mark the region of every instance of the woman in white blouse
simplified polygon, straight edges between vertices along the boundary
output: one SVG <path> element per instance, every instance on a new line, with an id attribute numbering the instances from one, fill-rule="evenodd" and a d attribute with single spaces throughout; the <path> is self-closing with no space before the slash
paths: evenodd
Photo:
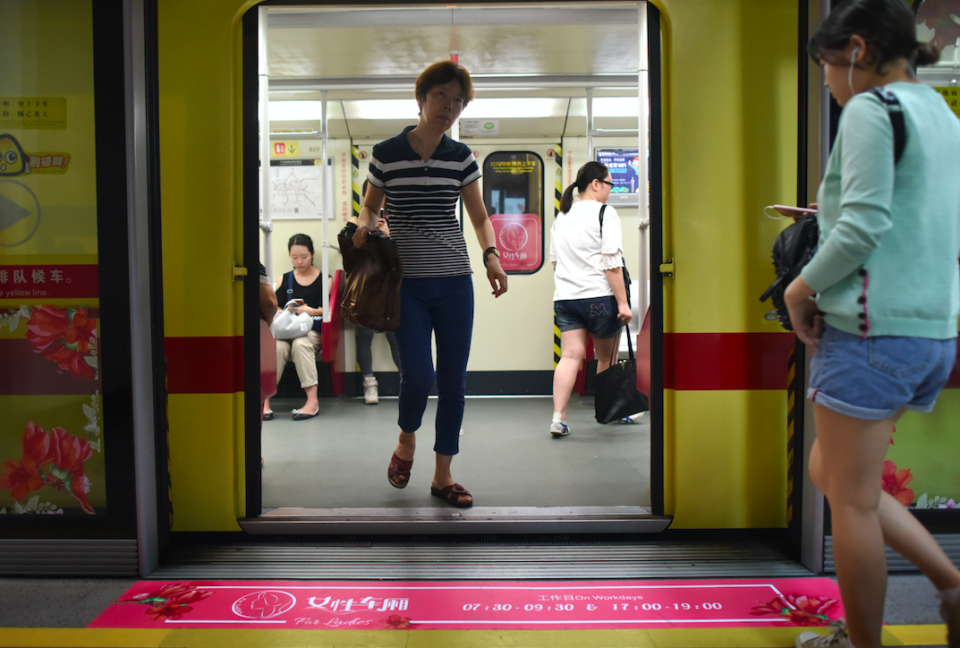
<path id="1" fill-rule="evenodd" d="M 550 257 L 555 269 L 555 285 L 554 304 L 557 324 L 561 332 L 561 358 L 555 370 L 553 389 L 554 411 L 549 432 L 555 436 L 566 436 L 571 432 L 566 419 L 566 410 L 579 369 L 585 356 L 588 333 L 593 337 L 598 374 L 608 368 L 614 353 L 621 327 L 629 322 L 632 317 L 622 273 L 622 233 L 620 219 L 615 209 L 604 204 L 614 186 L 607 166 L 591 160 L 579 170 L 576 181 L 565 190 L 561 198 L 560 211 L 551 230 Z M 578 190 L 579 200 L 573 203 L 573 188 Z"/>

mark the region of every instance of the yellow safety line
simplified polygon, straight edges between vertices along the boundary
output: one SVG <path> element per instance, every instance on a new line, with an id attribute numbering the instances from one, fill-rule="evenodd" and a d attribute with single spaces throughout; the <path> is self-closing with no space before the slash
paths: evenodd
<path id="1" fill-rule="evenodd" d="M 0 648 L 64 648 L 68 647 L 167 648 L 273 648 L 277 647 L 400 648 L 777 648 L 793 646 L 797 635 L 803 628 L 738 628 L 721 628 L 608 630 L 383 630 L 209 629 L 182 628 L 144 629 L 106 629 L 0 628 Z M 900 625 L 883 627 L 882 642 L 884 646 L 922 646 L 945 645 L 945 625 Z M 826 628 L 817 628 L 818 632 L 826 633 Z"/>

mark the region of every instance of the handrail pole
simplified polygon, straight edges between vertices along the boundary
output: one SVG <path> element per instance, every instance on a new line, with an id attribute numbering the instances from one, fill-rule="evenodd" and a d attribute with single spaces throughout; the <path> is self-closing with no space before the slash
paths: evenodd
<path id="1" fill-rule="evenodd" d="M 273 268 L 271 235 L 273 230 L 271 214 L 270 157 L 271 149 L 269 131 L 269 72 L 267 60 L 267 9 L 261 6 L 258 10 L 258 59 L 259 105 L 260 161 L 260 179 L 261 183 L 260 200 L 261 211 L 259 225 L 263 235 L 263 250 L 261 259 L 272 279 Z"/>
<path id="2" fill-rule="evenodd" d="M 649 62 L 646 3 L 642 3 L 638 11 L 639 47 L 638 92 L 638 144 L 639 162 L 638 171 L 639 199 L 638 203 L 640 258 L 638 277 L 638 312 L 640 320 L 637 327 L 641 325 L 649 304 L 648 283 L 650 279 L 650 271 L 649 228 L 650 224 L 649 201 Z"/>
<path id="3" fill-rule="evenodd" d="M 330 182 L 328 167 L 330 163 L 328 152 L 328 141 L 329 137 L 328 122 L 328 91 L 324 90 L 321 94 L 322 151 L 323 165 L 321 169 L 321 222 L 322 242 L 321 255 L 322 299 L 323 321 L 330 322 L 329 296 L 329 261 L 328 220 L 333 215 L 331 206 L 332 202 L 333 182 Z"/>

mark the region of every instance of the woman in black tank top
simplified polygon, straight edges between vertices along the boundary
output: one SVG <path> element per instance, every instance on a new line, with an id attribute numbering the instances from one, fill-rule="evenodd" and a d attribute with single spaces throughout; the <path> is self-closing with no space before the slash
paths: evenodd
<path id="1" fill-rule="evenodd" d="M 294 313 L 305 313 L 315 317 L 322 315 L 322 276 L 320 270 L 313 266 L 314 249 L 312 239 L 306 234 L 296 234 L 287 242 L 293 269 L 281 277 L 276 286 L 278 313 L 285 308 Z M 320 335 L 314 331 L 310 331 L 303 337 L 287 340 L 277 340 L 277 381 L 279 381 L 287 361 L 292 359 L 294 363 L 307 399 L 305 404 L 298 409 L 291 410 L 294 420 L 302 420 L 315 417 L 320 407 L 317 397 L 318 374 L 316 364 L 316 353 L 320 346 Z M 264 420 L 272 420 L 273 414 L 268 398 L 264 406 Z M 287 306 L 293 300 L 301 301 Z"/>

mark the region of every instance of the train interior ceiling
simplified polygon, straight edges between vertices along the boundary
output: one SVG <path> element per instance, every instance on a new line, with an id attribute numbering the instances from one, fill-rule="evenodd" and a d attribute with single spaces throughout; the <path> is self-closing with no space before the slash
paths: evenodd
<path id="1" fill-rule="evenodd" d="M 305 232 L 315 241 L 315 264 L 334 275 L 342 266 L 336 235 L 356 208 L 352 197 L 365 177 L 372 146 L 418 121 L 413 87 L 418 74 L 431 63 L 455 57 L 472 74 L 476 95 L 450 134 L 472 147 L 483 172 L 484 194 L 489 214 L 533 214 L 540 224 L 526 230 L 527 266 L 509 277 L 509 293 L 495 301 L 489 292 L 476 238 L 467 220 L 464 233 L 473 268 L 476 310 L 460 456 L 454 461 L 454 474 L 475 494 L 475 508 L 456 515 L 476 520 L 472 531 L 514 529 L 520 532 L 543 530 L 616 531 L 661 530 L 666 524 L 651 525 L 650 417 L 604 426 L 594 422 L 590 380 L 571 399 L 571 436 L 555 440 L 549 433 L 554 356 L 553 275 L 549 259 L 549 233 L 556 213 L 555 190 L 570 185 L 583 162 L 604 155 L 639 158 L 639 105 L 648 95 L 639 82 L 642 15 L 647 9 L 642 1 L 540 4 L 391 9 L 267 5 L 266 53 L 269 76 L 270 227 L 261 226 L 261 255 L 275 284 L 291 267 L 286 243 L 294 233 Z M 344 379 L 340 397 L 322 398 L 319 417 L 294 422 L 289 412 L 303 403 L 303 393 L 289 372 L 272 402 L 275 418 L 262 424 L 262 515 L 248 518 L 242 526 L 252 533 L 296 532 L 297 521 L 331 521 L 366 520 L 356 530 L 377 532 L 377 521 L 411 520 L 440 523 L 451 511 L 427 492 L 436 400 L 431 399 L 421 432 L 419 460 L 408 489 L 394 490 L 382 479 L 382 487 L 356 488 L 354 475 L 385 473 L 396 436 L 398 373 L 383 335 L 373 337 L 373 368 L 379 380 L 380 405 L 363 405 L 352 326 L 344 322 L 339 345 L 321 354 Z M 611 200 L 622 220 L 625 258 L 633 278 L 634 337 L 647 305 L 637 280 L 647 259 L 640 233 L 640 201 L 647 202 L 647 185 L 634 180 L 633 189 Z M 489 173 L 491 160 L 518 158 L 529 164 L 523 183 Z M 321 393 L 331 394 L 321 375 Z"/>

